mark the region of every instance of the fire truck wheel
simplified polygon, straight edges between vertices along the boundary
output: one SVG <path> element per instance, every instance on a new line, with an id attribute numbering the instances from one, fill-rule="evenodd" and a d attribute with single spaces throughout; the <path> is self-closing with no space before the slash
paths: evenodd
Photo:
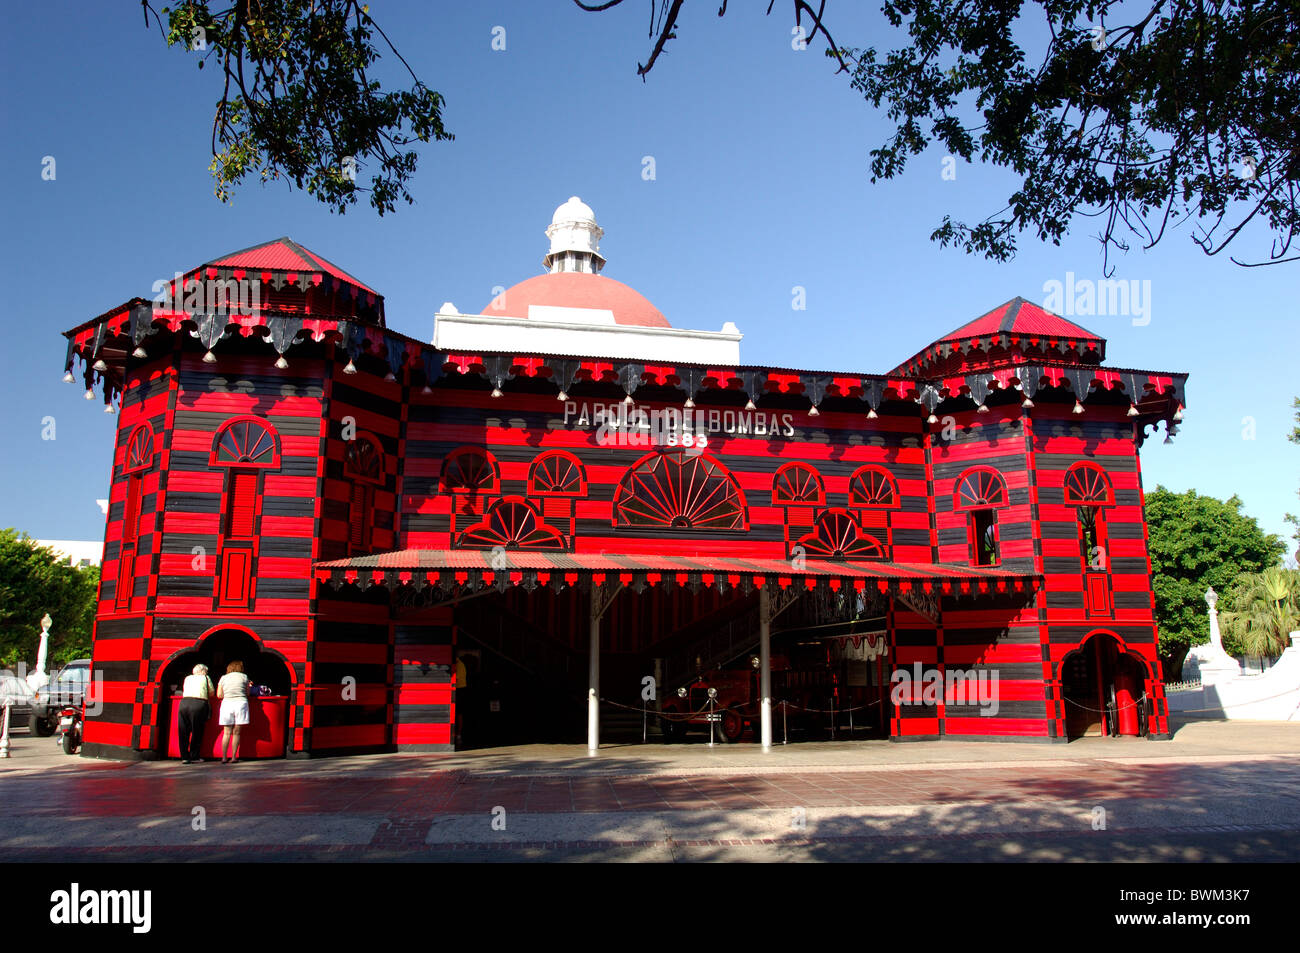
<path id="1" fill-rule="evenodd" d="M 729 743 L 735 743 L 739 741 L 744 731 L 744 720 L 738 712 L 732 711 L 724 711 L 721 716 L 720 729 L 723 740 Z"/>

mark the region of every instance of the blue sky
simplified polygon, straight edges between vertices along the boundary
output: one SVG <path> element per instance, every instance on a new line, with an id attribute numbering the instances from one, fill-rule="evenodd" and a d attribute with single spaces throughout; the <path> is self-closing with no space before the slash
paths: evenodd
<path id="1" fill-rule="evenodd" d="M 688 4 L 675 40 L 644 84 L 634 72 L 649 52 L 646 3 L 585 15 L 566 0 L 466 4 L 372 1 L 372 13 L 427 85 L 443 93 L 454 142 L 425 146 L 412 189 L 418 202 L 382 219 L 363 204 L 338 217 L 284 184 L 243 186 L 228 206 L 211 194 L 209 133 L 218 77 L 144 27 L 138 4 L 55 2 L 14 6 L 0 35 L 2 265 L 9 297 L 3 394 L 0 521 L 45 538 L 101 538 L 103 520 L 94 501 L 108 491 L 114 419 L 61 380 L 65 330 L 135 295 L 151 296 L 152 282 L 232 250 L 287 234 L 385 293 L 390 326 L 427 340 L 442 301 L 477 312 L 503 287 L 538 273 L 551 211 L 574 193 L 592 205 L 605 231 L 606 274 L 642 291 L 676 326 L 717 330 L 730 319 L 744 332 L 743 360 L 799 367 L 882 373 L 940 335 L 1017 294 L 1043 303 L 1046 282 L 1102 278 L 1095 222 L 1082 219 L 1059 248 L 1024 237 L 1018 258 L 1002 265 L 936 246 L 927 237 L 946 213 L 972 221 L 1000 208 L 1015 182 L 997 170 L 957 164 L 955 178 L 944 179 L 942 150 L 919 156 L 900 180 L 871 185 L 868 152 L 890 129 L 821 55 L 822 43 L 793 51 L 789 5 L 735 4 L 722 20 L 710 3 Z M 1116 258 L 1116 276 L 1150 288 L 1149 324 L 1114 316 L 1074 316 L 1107 339 L 1109 365 L 1189 372 L 1187 418 L 1173 443 L 1149 440 L 1143 451 L 1144 484 L 1241 498 L 1267 530 L 1290 536 L 1282 514 L 1299 509 L 1300 448 L 1285 441 L 1299 388 L 1296 359 L 1299 266 L 1245 269 L 1199 252 L 1183 228 L 1152 250 Z M 889 46 L 898 41 L 867 4 L 834 3 L 833 33 L 841 44 Z M 492 50 L 493 27 L 505 27 L 505 51 Z M 806 311 L 791 308 L 795 286 L 806 289 Z M 46 416 L 56 418 L 56 440 L 41 439 Z M 54 181 L 40 176 L 46 155 L 56 161 Z M 645 156 L 654 158 L 654 179 L 643 178 Z"/>

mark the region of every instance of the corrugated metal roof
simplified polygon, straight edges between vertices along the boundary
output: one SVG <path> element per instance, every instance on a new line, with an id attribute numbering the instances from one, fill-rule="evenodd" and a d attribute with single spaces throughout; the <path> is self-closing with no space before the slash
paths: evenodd
<path id="1" fill-rule="evenodd" d="M 409 549 L 316 563 L 316 570 L 372 571 L 399 570 L 422 571 L 461 570 L 507 572 L 515 571 L 629 573 L 697 573 L 799 577 L 807 576 L 897 580 L 1025 580 L 1035 578 L 1032 574 L 1009 572 L 1003 569 L 942 564 L 915 564 L 891 562 L 859 562 L 807 559 L 796 569 L 789 560 L 722 557 L 718 556 L 674 557 L 652 554 L 622 554 L 546 553 L 511 550 L 502 551 Z"/>
<path id="2" fill-rule="evenodd" d="M 277 239 L 234 252 L 213 260 L 200 267 L 238 268 L 311 273 L 315 272 L 327 274 L 374 294 L 378 294 L 373 289 L 329 261 L 284 235 Z"/>
<path id="3" fill-rule="evenodd" d="M 1017 297 L 938 339 L 935 343 L 955 341 L 997 333 L 1008 333 L 1022 335 L 1037 335 L 1082 340 L 1103 341 L 1100 336 L 1021 297 Z"/>

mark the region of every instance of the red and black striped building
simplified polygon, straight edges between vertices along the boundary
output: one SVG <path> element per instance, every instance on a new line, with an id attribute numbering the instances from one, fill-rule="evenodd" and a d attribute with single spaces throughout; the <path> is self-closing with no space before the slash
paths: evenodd
<path id="1" fill-rule="evenodd" d="M 503 293 L 477 316 L 439 315 L 494 347 L 430 345 L 387 328 L 382 295 L 288 238 L 224 256 L 176 278 L 157 300 L 133 299 L 68 332 L 67 372 L 118 416 L 92 668 L 103 677 L 103 710 L 84 724 L 87 755 L 149 758 L 166 754 L 175 687 L 198 659 L 219 667 L 237 657 L 275 699 L 288 756 L 430 749 L 536 739 L 580 741 L 592 686 L 614 711 L 639 708 L 646 675 L 668 694 L 706 668 L 748 661 L 764 636 L 780 656 L 783 641 L 876 645 L 874 675 L 830 690 L 873 709 L 858 721 L 893 741 L 962 738 L 1062 741 L 1091 729 L 1166 736 L 1138 448 L 1162 420 L 1171 434 L 1183 412 L 1185 375 L 1105 366 L 1105 340 L 1018 297 L 967 324 L 883 375 L 754 366 L 690 357 L 691 332 L 678 332 L 638 293 L 600 274 L 598 246 L 558 238 L 542 274 Z M 952 694 L 951 673 L 994 684 L 996 705 Z M 940 683 L 937 695 L 888 690 L 917 674 Z"/>

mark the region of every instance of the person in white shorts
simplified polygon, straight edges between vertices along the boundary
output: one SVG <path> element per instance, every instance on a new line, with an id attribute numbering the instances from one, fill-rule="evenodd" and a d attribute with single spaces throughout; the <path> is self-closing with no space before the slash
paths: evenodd
<path id="1" fill-rule="evenodd" d="M 222 764 L 238 762 L 239 745 L 241 728 L 249 723 L 248 678 L 243 672 L 243 661 L 235 660 L 228 664 L 226 674 L 219 680 L 216 694 L 220 700 L 219 725 L 223 726 L 222 751 Z"/>

